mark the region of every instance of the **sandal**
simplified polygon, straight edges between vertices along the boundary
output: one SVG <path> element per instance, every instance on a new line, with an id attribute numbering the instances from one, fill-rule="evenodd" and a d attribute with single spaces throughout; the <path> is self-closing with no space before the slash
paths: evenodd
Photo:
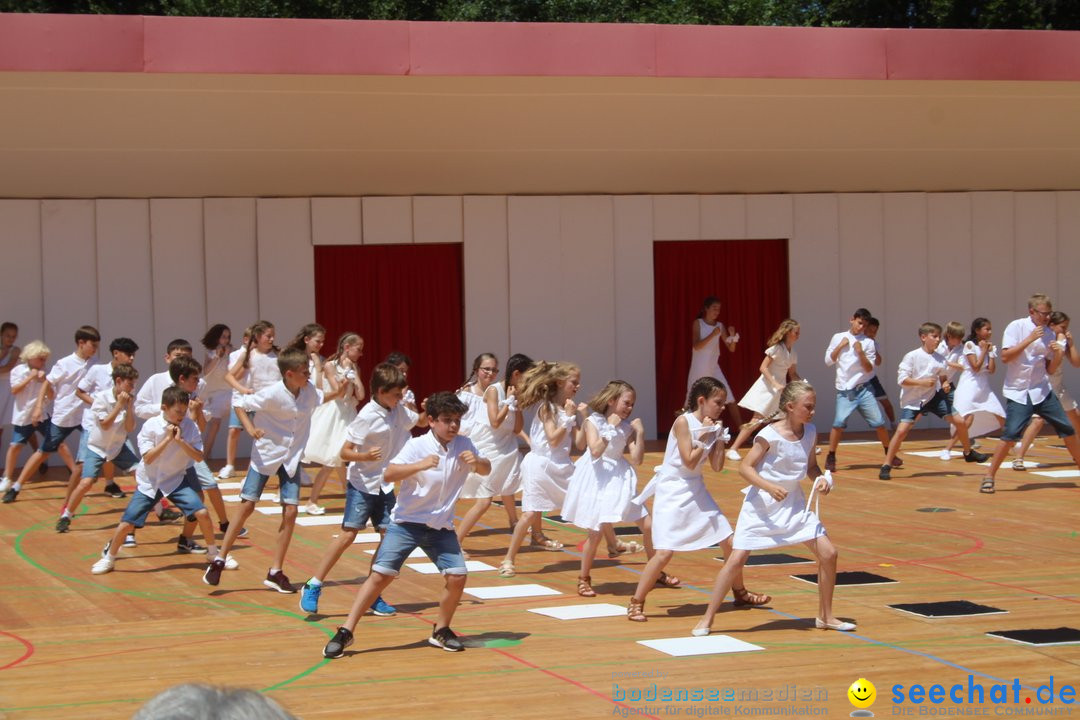
<path id="1" fill-rule="evenodd" d="M 542 535 L 532 535 L 531 540 L 531 545 L 534 547 L 539 547 L 548 551 L 558 551 L 563 549 L 564 545 L 560 542 Z"/>
<path id="2" fill-rule="evenodd" d="M 995 494 L 995 482 L 994 478 L 990 477 L 985 477 L 982 481 L 980 488 L 980 493 L 989 494 Z"/>
<path id="3" fill-rule="evenodd" d="M 591 577 L 587 576 L 577 578 L 577 592 L 579 596 L 586 597 L 595 597 L 598 595 L 591 586 Z"/>
<path id="4" fill-rule="evenodd" d="M 755 593 L 748 591 L 745 587 L 737 588 L 732 587 L 732 591 L 734 598 L 734 604 L 736 607 L 749 606 L 759 606 L 764 605 L 770 602 L 772 598 L 768 594 Z"/>
<path id="5" fill-rule="evenodd" d="M 498 574 L 500 577 L 507 578 L 514 577 L 516 573 L 514 565 L 511 561 L 505 560 L 499 565 Z"/>
<path id="6" fill-rule="evenodd" d="M 647 617 L 643 611 L 643 601 L 639 600 L 636 598 L 631 598 L 628 605 L 627 612 L 627 620 L 634 622 L 647 622 Z"/>
<path id="7" fill-rule="evenodd" d="M 620 542 L 613 548 L 608 548 L 608 558 L 613 559 L 622 555 L 636 553 L 641 551 L 644 549 L 642 545 L 632 541 L 628 543 Z"/>
<path id="8" fill-rule="evenodd" d="M 1026 467 L 1023 458 L 1017 458 L 1012 461 L 1012 469 L 1015 471 L 1026 471 Z"/>
<path id="9" fill-rule="evenodd" d="M 669 588 L 675 588 L 679 587 L 681 582 L 680 579 L 661 570 L 660 576 L 656 579 L 656 585 Z"/>

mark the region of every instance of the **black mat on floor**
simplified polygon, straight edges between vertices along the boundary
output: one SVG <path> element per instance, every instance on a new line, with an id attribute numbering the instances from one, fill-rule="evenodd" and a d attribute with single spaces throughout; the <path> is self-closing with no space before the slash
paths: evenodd
<path id="1" fill-rule="evenodd" d="M 1000 614 L 1008 612 L 991 606 L 982 605 L 964 600 L 895 604 L 889 606 L 889 607 L 909 613 L 929 618 L 960 617 L 989 614 Z"/>
<path id="2" fill-rule="evenodd" d="M 545 519 L 561 524 L 569 524 L 564 518 L 559 515 L 549 515 L 544 517 Z"/>
<path id="3" fill-rule="evenodd" d="M 752 566 L 784 565 L 793 564 L 803 564 L 816 562 L 812 559 L 805 558 L 783 553 L 762 553 L 760 554 L 751 554 L 746 564 Z M 719 555 L 716 560 L 723 562 L 724 558 Z"/>
<path id="4" fill-rule="evenodd" d="M 496 500 L 492 503 L 499 506 L 503 506 L 504 504 L 501 500 Z M 515 505 L 516 507 L 520 507 L 522 503 L 521 504 L 521 500 L 515 500 Z"/>
<path id="5" fill-rule="evenodd" d="M 837 572 L 836 586 L 844 585 L 851 586 L 896 583 L 896 580 L 872 573 L 860 571 Z M 817 584 L 818 574 L 800 574 L 790 576 L 792 577 L 813 584 Z"/>
<path id="6" fill-rule="evenodd" d="M 952 508 L 932 507 L 926 507 L 924 508 L 918 508 L 916 512 L 929 513 L 936 513 L 953 512 L 956 510 Z"/>
<path id="7" fill-rule="evenodd" d="M 619 527 L 615 527 L 614 532 L 617 536 L 640 535 L 642 534 L 642 530 L 636 526 L 623 526 Z"/>
<path id="8" fill-rule="evenodd" d="M 1069 644 L 1080 644 L 1080 629 L 1065 627 L 1057 628 L 994 631 L 985 634 L 994 637 L 998 637 L 1029 645 L 1043 646 Z"/>

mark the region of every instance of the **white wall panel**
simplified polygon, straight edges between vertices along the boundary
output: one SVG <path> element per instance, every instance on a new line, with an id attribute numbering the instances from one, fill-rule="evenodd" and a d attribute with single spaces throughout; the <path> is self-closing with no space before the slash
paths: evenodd
<path id="1" fill-rule="evenodd" d="M 199 340 L 206 329 L 206 305 L 205 264 L 203 250 L 203 230 L 202 201 L 198 199 L 152 199 L 150 203 L 150 238 L 153 279 L 154 345 L 147 348 L 154 358 L 157 371 L 165 371 L 164 355 L 167 344 L 173 339 L 182 338 L 187 340 L 197 349 Z"/>
<path id="2" fill-rule="evenodd" d="M 288 199 L 258 199 L 256 206 L 258 242 L 259 316 L 274 324 L 280 345 L 289 341 L 303 325 L 315 321 L 314 255 L 311 237 L 310 204 L 306 198 Z"/>
<path id="3" fill-rule="evenodd" d="M 43 305 L 41 231 L 41 200 L 0 200 L 0 245 L 3 249 L 6 271 L 4 279 L 0 284 L 0 297 L 3 316 L 0 320 L 13 322 L 19 326 L 18 346 L 22 347 L 28 342 L 43 337 L 44 324 Z"/>
<path id="4" fill-rule="evenodd" d="M 462 197 L 435 197 L 424 196 L 413 198 L 412 206 L 413 218 L 413 243 L 462 243 L 463 224 L 462 219 Z"/>
<path id="5" fill-rule="evenodd" d="M 1054 267 L 1056 263 L 1048 260 L 1056 257 L 1058 251 L 1056 194 L 1051 192 L 1014 193 L 1015 251 L 1014 257 L 1016 277 L 1016 308 L 1020 311 L 1017 317 L 1023 314 L 1027 298 L 1033 293 L 1045 293 L 1058 302 L 1058 276 Z M 1070 284 L 1077 283 L 1074 277 Z"/>
<path id="6" fill-rule="evenodd" d="M 98 326 L 97 299 L 97 273 L 95 239 L 94 200 L 43 200 L 41 222 L 42 274 L 44 285 L 44 339 L 53 351 L 50 363 L 73 352 L 75 330 L 83 324 Z"/>
<path id="7" fill-rule="evenodd" d="M 643 419 L 648 437 L 656 437 L 655 323 L 652 221 L 652 202 L 648 196 L 618 196 L 613 198 L 613 233 L 615 316 L 614 328 L 615 376 L 632 384 L 638 393 L 634 414 Z"/>
<path id="8" fill-rule="evenodd" d="M 560 198 L 561 273 L 562 291 L 559 295 L 563 338 L 563 359 L 577 362 L 584 372 L 579 400 L 585 401 L 615 377 L 615 334 L 614 235 L 612 201 L 610 196 L 574 196 Z"/>
<path id="9" fill-rule="evenodd" d="M 129 337 L 141 346 L 134 363 L 140 374 L 140 383 L 156 371 L 155 358 L 162 354 L 154 343 L 155 338 L 153 277 L 150 249 L 150 218 L 149 201 L 142 199 L 96 200 L 96 222 L 99 314 L 102 339 L 102 358 L 109 358 L 108 346 L 116 337 Z M 190 338 L 194 344 L 198 338 Z"/>
<path id="10" fill-rule="evenodd" d="M 259 296 L 256 217 L 256 201 L 252 198 L 208 198 L 203 201 L 207 324 L 225 323 L 232 331 L 234 345 L 239 346 L 244 328 L 259 320 Z"/>
<path id="11" fill-rule="evenodd" d="M 972 253 L 971 257 L 972 279 L 972 315 L 968 321 L 981 316 L 991 320 L 996 335 L 1002 332 L 1016 310 L 1016 299 L 1014 253 L 1014 205 L 1011 193 L 1005 192 L 972 193 Z"/>
<path id="12" fill-rule="evenodd" d="M 559 197 L 526 197 L 510 196 L 508 200 L 508 214 L 510 347 L 537 360 L 565 360 L 561 322 L 562 295 L 564 288 L 559 273 L 561 262 L 558 251 L 561 247 L 559 211 Z"/>
<path id="13" fill-rule="evenodd" d="M 1080 284 L 1077 280 L 1077 274 L 1080 269 L 1080 192 L 1060 192 L 1056 194 L 1057 245 L 1056 262 L 1058 277 L 1058 290 L 1054 299 L 1055 307 L 1067 313 L 1070 317 L 1070 329 L 1075 337 L 1080 337 Z M 1067 363 L 1064 378 L 1066 387 L 1071 388 L 1071 393 L 1075 398 L 1080 391 L 1080 370 Z"/>
<path id="14" fill-rule="evenodd" d="M 702 238 L 700 223 L 700 201 L 698 195 L 655 195 L 653 199 L 653 236 L 657 241 L 674 240 L 697 240 Z"/>
<path id="15" fill-rule="evenodd" d="M 884 264 L 883 208 L 881 194 L 842 194 L 838 196 L 840 307 L 845 308 L 868 307 L 876 317 L 884 313 L 884 277 L 887 270 Z"/>
<path id="16" fill-rule="evenodd" d="M 463 198 L 463 233 L 465 344 L 466 364 L 482 352 L 493 352 L 499 357 L 500 367 L 504 368 L 508 357 L 519 349 L 510 345 L 509 282 L 509 251 L 507 235 L 507 198 L 503 196 L 478 196 Z"/>
<path id="17" fill-rule="evenodd" d="M 412 212 L 412 197 L 364 197 L 362 203 L 363 244 L 407 244 L 413 242 Z"/>
<path id="18" fill-rule="evenodd" d="M 312 244 L 317 245 L 357 245 L 362 243 L 362 203 L 360 198 L 311 198 Z"/>
<path id="19" fill-rule="evenodd" d="M 884 264 L 887 269 L 884 276 L 885 306 L 878 317 L 882 324 L 879 336 L 879 345 L 884 361 L 879 370 L 879 377 L 895 408 L 898 408 L 897 367 L 904 354 L 917 345 L 917 327 L 929 318 L 929 279 L 926 270 L 930 261 L 927 225 L 927 195 L 919 193 L 890 194 L 883 198 Z M 907 268 L 911 271 L 896 271 L 892 268 Z M 856 308 L 849 308 L 848 315 Z"/>
<path id="20" fill-rule="evenodd" d="M 971 195 L 963 193 L 933 193 L 927 195 L 927 226 L 928 248 L 927 268 L 929 304 L 929 316 L 924 319 L 938 323 L 943 327 L 952 320 L 963 321 L 972 316 L 972 215 Z"/>
<path id="21" fill-rule="evenodd" d="M 746 237 L 747 210 L 746 205 L 746 196 L 738 195 L 707 195 L 700 197 L 700 235 L 702 239 L 715 239 L 719 240 L 742 239 Z"/>
<path id="22" fill-rule="evenodd" d="M 746 200 L 747 231 L 746 238 L 751 239 L 779 239 L 792 237 L 793 231 L 793 195 L 747 195 Z"/>

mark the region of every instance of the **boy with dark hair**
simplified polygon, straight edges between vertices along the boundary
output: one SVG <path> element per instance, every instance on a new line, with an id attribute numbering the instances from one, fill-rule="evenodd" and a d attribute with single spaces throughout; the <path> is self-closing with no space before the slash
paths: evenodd
<path id="1" fill-rule="evenodd" d="M 401 486 L 388 528 L 378 551 L 370 574 L 356 596 L 349 616 L 324 649 L 323 655 L 328 658 L 339 658 L 353 641 L 353 632 L 359 619 L 397 576 L 405 559 L 419 546 L 444 575 L 445 585 L 429 644 L 453 652 L 463 651 L 465 647 L 449 627 L 466 583 L 467 569 L 453 525 L 454 505 L 470 472 L 486 476 L 491 470 L 490 462 L 477 454 L 476 448 L 467 437 L 458 435 L 461 418 L 467 408 L 452 392 L 438 392 L 427 399 L 426 406 L 431 430 L 426 434 L 410 439 L 386 468 L 385 479 L 389 482 L 400 482 Z"/>
<path id="2" fill-rule="evenodd" d="M 873 376 L 870 380 L 871 388 L 875 398 L 880 404 L 891 427 L 896 424 L 895 412 L 887 393 L 881 383 L 876 370 L 883 365 L 884 359 L 876 340 L 877 335 L 880 328 L 880 321 L 872 316 L 867 322 L 864 333 L 873 344 L 875 355 L 875 365 Z"/>

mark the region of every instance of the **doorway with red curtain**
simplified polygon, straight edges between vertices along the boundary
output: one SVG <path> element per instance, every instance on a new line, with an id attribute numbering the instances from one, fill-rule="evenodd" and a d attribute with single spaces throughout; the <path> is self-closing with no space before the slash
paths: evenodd
<path id="1" fill-rule="evenodd" d="M 316 321 L 327 328 L 326 357 L 334 352 L 339 335 L 347 331 L 358 332 L 365 340 L 364 352 L 360 362 L 361 377 L 367 387 L 372 369 L 392 351 L 403 351 L 412 361 L 408 382 L 419 400 L 439 390 L 457 390 L 464 381 L 463 298 L 463 257 L 461 244 L 411 244 L 405 245 L 315 246 L 315 277 Z"/>
<path id="2" fill-rule="evenodd" d="M 653 243 L 657 403 L 657 429 L 663 437 L 686 400 L 692 341 L 692 325 L 702 307 L 703 300 L 710 295 L 719 298 L 722 304 L 720 321 L 736 329 L 741 338 L 734 354 L 722 348 L 720 365 L 731 385 L 729 392 L 736 403 L 758 377 L 767 339 L 783 319 L 790 317 L 787 240 L 758 240 L 659 241 Z M 745 413 L 744 421 L 749 420 L 751 414 Z"/>

